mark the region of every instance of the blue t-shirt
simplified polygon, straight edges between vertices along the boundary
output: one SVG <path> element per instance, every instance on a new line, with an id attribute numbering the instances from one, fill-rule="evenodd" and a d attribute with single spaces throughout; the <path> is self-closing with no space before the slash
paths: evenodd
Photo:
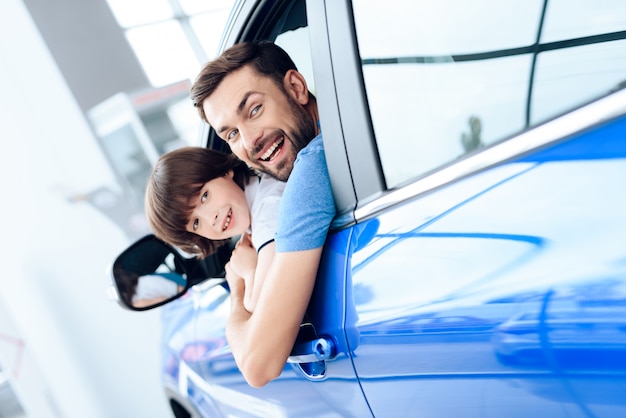
<path id="1" fill-rule="evenodd" d="M 277 252 L 290 252 L 308 250 L 323 246 L 329 229 L 336 212 L 324 151 L 321 133 L 297 154 L 293 169 L 286 184 L 279 210 L 278 226 L 275 240 Z"/>

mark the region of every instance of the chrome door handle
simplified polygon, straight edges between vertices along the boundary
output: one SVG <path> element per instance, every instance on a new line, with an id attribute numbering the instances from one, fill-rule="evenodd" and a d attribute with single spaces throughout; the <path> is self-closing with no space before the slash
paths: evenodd
<path id="1" fill-rule="evenodd" d="M 336 348 L 334 343 L 331 339 L 320 337 L 313 340 L 295 344 L 290 356 L 288 358 L 287 362 L 292 363 L 310 363 L 322 361 L 330 359 L 336 354 Z"/>

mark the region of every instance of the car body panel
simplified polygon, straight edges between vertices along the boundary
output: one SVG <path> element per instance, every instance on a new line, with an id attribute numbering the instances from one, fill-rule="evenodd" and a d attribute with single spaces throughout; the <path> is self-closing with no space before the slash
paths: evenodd
<path id="1" fill-rule="evenodd" d="M 612 416 L 626 412 L 623 390 L 626 380 L 626 301 L 626 182 L 626 116 L 588 130 L 535 153 L 502 164 L 378 213 L 375 217 L 331 234 L 326 244 L 318 278 L 307 316 L 319 335 L 333 340 L 338 355 L 325 362 L 326 378 L 309 381 L 296 364 L 287 364 L 281 377 L 260 390 L 249 387 L 237 369 L 223 334 L 229 307 L 228 292 L 222 285 L 197 286 L 184 298 L 165 306 L 164 311 L 177 316 L 165 318 L 167 351 L 173 353 L 165 368 L 205 415 L 268 416 L 369 416 L 412 415 L 416 404 L 426 416 L 513 416 L 511 410 L 543 416 Z M 543 311 L 549 320 L 540 320 Z"/>
<path id="2" fill-rule="evenodd" d="M 227 289 L 222 279 L 214 279 L 203 285 L 198 285 L 188 291 L 185 296 L 163 307 L 163 322 L 168 325 L 163 332 L 164 350 L 164 370 L 167 380 L 190 399 L 202 416 L 275 417 L 320 417 L 370 416 L 371 413 L 361 390 L 349 355 L 343 329 L 342 295 L 348 287 L 341 281 L 328 281 L 328 286 L 316 290 L 326 307 L 329 302 L 327 294 L 334 294 L 334 310 L 324 314 L 317 330 L 319 335 L 330 336 L 342 353 L 326 364 L 326 377 L 320 381 L 310 380 L 298 364 L 288 363 L 279 377 L 262 388 L 252 388 L 245 381 L 237 367 L 225 337 L 225 328 L 230 306 Z M 328 277 L 344 277 L 346 254 L 350 230 L 336 234 L 328 240 L 323 268 Z"/>
<path id="3" fill-rule="evenodd" d="M 350 0 L 306 0 L 306 23 L 299 20 L 304 0 L 243 0 L 236 3 L 222 40 L 222 49 L 240 41 L 277 37 L 272 25 L 279 26 L 293 10 L 295 25 L 308 23 L 312 69 L 330 177 L 339 212 L 325 246 L 314 290 L 304 322 L 313 326 L 302 331 L 328 342 L 334 354 L 313 364 L 287 363 L 280 377 L 258 390 L 249 386 L 237 368 L 224 334 L 230 303 L 224 279 L 211 279 L 192 288 L 181 298 L 163 306 L 163 353 L 164 383 L 172 397 L 199 416 L 216 417 L 381 417 L 412 416 L 443 417 L 626 417 L 626 157 L 626 93 L 625 89 L 594 102 L 582 103 L 539 125 L 530 125 L 532 105 L 543 106 L 541 93 L 533 96 L 529 85 L 526 106 L 518 116 L 522 130 L 389 188 L 381 162 L 366 87 Z M 405 143 L 420 133 L 415 120 L 397 127 Z M 568 37 L 554 32 L 549 48 L 558 49 Z M 542 113 L 562 108 L 571 95 L 558 94 L 559 104 Z M 537 19 L 549 3 L 535 3 Z M 205 125 L 209 147 L 215 140 Z M 594 39 L 577 39 L 588 47 Z M 623 30 L 610 35 L 622 40 Z M 606 2 L 609 11 L 618 3 Z M 519 79 L 534 79 L 530 72 Z"/>
<path id="4" fill-rule="evenodd" d="M 623 391 L 626 378 L 626 329 L 624 325 L 626 301 L 626 192 L 626 118 L 622 117 L 547 149 L 474 176 L 378 216 L 379 227 L 370 244 L 352 257 L 352 282 L 365 296 L 355 301 L 360 339 L 354 350 L 354 363 L 363 389 L 375 416 L 385 416 L 390 407 L 402 415 L 411 412 L 417 402 L 425 416 L 513 416 L 511 403 L 524 404 L 519 416 L 580 416 L 611 416 L 626 413 Z M 565 324 L 547 320 L 526 321 L 525 337 L 510 338 L 515 326 L 523 325 L 511 317 L 531 311 L 544 312 L 548 318 L 569 312 Z M 424 327 L 424 320 L 441 320 L 462 316 L 464 321 L 441 322 L 435 331 Z M 431 213 L 429 202 L 444 209 Z M 472 190 L 472 196 L 463 197 L 462 189 Z M 602 397 L 592 395 L 602 389 Z"/>

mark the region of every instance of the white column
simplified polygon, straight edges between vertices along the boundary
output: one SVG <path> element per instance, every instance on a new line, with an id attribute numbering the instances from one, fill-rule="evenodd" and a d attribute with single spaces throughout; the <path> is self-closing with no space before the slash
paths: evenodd
<path id="1" fill-rule="evenodd" d="M 0 302 L 3 306 L 0 324 L 6 332 L 23 341 L 25 356 L 12 383 L 30 418 L 102 418 L 132 416 L 171 417 L 160 383 L 159 311 L 142 313 L 126 312 L 105 298 L 106 267 L 120 251 L 129 244 L 128 239 L 116 225 L 88 205 L 68 202 L 58 189 L 88 190 L 100 186 L 116 187 L 113 176 L 84 118 L 21 0 L 0 0 L 0 188 L 2 208 L 0 212 L 0 266 Z M 0 360 L 4 369 L 10 372 L 16 367 L 14 353 L 0 342 Z"/>

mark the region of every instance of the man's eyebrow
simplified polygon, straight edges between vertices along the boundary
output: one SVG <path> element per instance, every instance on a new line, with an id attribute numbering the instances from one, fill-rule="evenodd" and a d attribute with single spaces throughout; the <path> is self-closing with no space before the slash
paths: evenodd
<path id="1" fill-rule="evenodd" d="M 244 109 L 247 102 L 247 101 L 251 95 L 257 93 L 256 91 L 249 91 L 244 94 L 244 95 L 238 106 L 236 111 L 237 115 L 240 115 Z M 224 126 L 217 130 L 215 131 L 219 134 L 227 130 L 229 128 L 225 126 Z"/>
<path id="2" fill-rule="evenodd" d="M 248 99 L 252 94 L 257 93 L 254 91 L 250 91 L 246 92 L 241 100 L 237 109 L 237 113 L 238 115 L 241 114 L 241 113 L 245 107 L 246 103 Z"/>

